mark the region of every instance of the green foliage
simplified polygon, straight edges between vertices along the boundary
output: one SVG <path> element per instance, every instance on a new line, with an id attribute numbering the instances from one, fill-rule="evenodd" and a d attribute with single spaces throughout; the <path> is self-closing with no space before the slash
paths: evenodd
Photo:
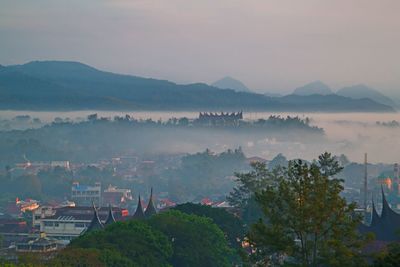
<path id="1" fill-rule="evenodd" d="M 58 253 L 56 257 L 51 260 L 48 265 L 58 267 L 72 267 L 76 266 L 95 267 L 95 266 L 102 267 L 107 267 L 106 263 L 101 259 L 102 252 L 101 250 L 90 248 L 67 248 Z M 128 266 L 130 265 L 125 265 Z"/>
<path id="2" fill-rule="evenodd" d="M 399 266 L 400 260 L 400 243 L 392 243 L 388 245 L 387 249 L 378 255 L 374 261 L 373 264 L 374 267 L 395 267 Z"/>
<path id="3" fill-rule="evenodd" d="M 160 232 L 149 226 L 144 221 L 131 220 L 131 221 L 115 223 L 106 228 L 104 231 L 97 231 L 88 233 L 72 241 L 69 248 L 78 248 L 97 249 L 101 251 L 103 263 L 112 262 L 125 262 L 128 267 L 130 263 L 140 266 L 168 266 L 168 260 L 172 253 L 172 249 L 170 241 Z M 122 257 L 115 257 L 118 253 Z M 104 252 L 105 248 L 109 251 Z"/>
<path id="4" fill-rule="evenodd" d="M 337 174 L 343 170 L 343 168 L 340 164 L 336 157 L 332 156 L 332 154 L 327 152 L 325 152 L 319 156 L 317 164 L 322 175 L 327 176 L 333 176 Z"/>
<path id="5" fill-rule="evenodd" d="M 181 204 L 173 208 L 175 210 L 186 213 L 211 218 L 216 225 L 223 231 L 231 247 L 237 248 L 241 246 L 241 242 L 237 240 L 243 240 L 245 230 L 241 219 L 222 208 L 215 208 L 210 206 L 198 204 L 190 203 L 184 203 L 186 204 Z"/>
<path id="6" fill-rule="evenodd" d="M 193 267 L 200 266 L 217 267 L 226 266 L 230 266 L 229 257 L 232 252 L 229 248 L 227 242 L 221 229 L 208 218 L 191 215 L 182 213 L 176 210 L 170 211 L 158 214 L 150 218 L 149 223 L 152 227 L 164 233 L 172 241 L 173 247 L 173 254 L 171 260 L 171 264 L 175 267 L 182 267 L 189 266 Z"/>
<path id="7" fill-rule="evenodd" d="M 249 234 L 250 241 L 257 249 L 259 259 L 270 260 L 270 255 L 288 255 L 292 262 L 301 266 L 360 266 L 363 262 L 359 254 L 360 249 L 364 243 L 363 237 L 359 236 L 356 229 L 361 221 L 360 217 L 354 215 L 355 203 L 348 204 L 339 194 L 343 189 L 342 181 L 332 177 L 342 170 L 328 152 L 320 156 L 319 161 L 310 165 L 300 160 L 290 161 L 287 169 L 285 169 L 282 176 L 275 176 L 272 180 L 277 181 L 276 184 L 267 185 L 264 189 L 255 192 L 256 198 L 266 218 L 253 225 Z"/>
<path id="8" fill-rule="evenodd" d="M 228 245 L 223 233 L 209 218 L 186 214 L 175 210 L 156 215 L 147 220 L 133 220 L 113 224 L 100 231 L 89 232 L 76 239 L 51 262 L 56 266 L 96 266 L 97 263 L 101 266 L 195 266 L 230 266 L 229 257 L 233 254 Z M 76 257 L 70 257 L 75 254 L 83 255 L 78 258 L 87 258 L 81 260 Z"/>
<path id="9" fill-rule="evenodd" d="M 259 219 L 263 217 L 263 215 L 258 203 L 255 200 L 255 193 L 265 189 L 268 185 L 272 185 L 276 184 L 277 180 L 281 175 L 282 170 L 281 168 L 277 168 L 272 171 L 269 171 L 265 163 L 256 162 L 251 164 L 252 168 L 251 172 L 245 173 L 235 173 L 236 177 L 237 185 L 229 195 L 227 198 L 230 204 L 240 209 L 241 211 L 241 216 L 244 222 L 249 225 L 255 222 Z"/>

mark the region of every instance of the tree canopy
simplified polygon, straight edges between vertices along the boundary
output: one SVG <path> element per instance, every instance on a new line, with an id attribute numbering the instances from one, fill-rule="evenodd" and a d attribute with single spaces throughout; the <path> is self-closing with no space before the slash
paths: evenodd
<path id="1" fill-rule="evenodd" d="M 222 208 L 217 208 L 205 205 L 190 203 L 183 204 L 177 205 L 174 209 L 188 214 L 192 214 L 205 217 L 211 218 L 216 225 L 223 231 L 231 247 L 238 247 L 242 244 L 237 240 L 242 240 L 244 236 L 245 232 L 242 220 L 238 217 L 229 212 Z"/>
<path id="2" fill-rule="evenodd" d="M 288 262 L 294 265 L 305 266 L 361 266 L 363 262 L 359 252 L 365 240 L 358 234 L 357 227 L 361 221 L 360 217 L 355 215 L 354 210 L 356 206 L 353 202 L 349 204 L 339 195 L 343 188 L 343 181 L 335 178 L 336 174 L 342 170 L 339 164 L 328 152 L 320 155 L 319 160 L 310 164 L 300 160 L 289 161 L 287 168 L 271 171 L 261 164 L 253 165 L 254 170 L 250 173 L 238 175 L 239 185 L 230 197 L 237 201 L 243 199 L 247 204 L 252 197 L 261 209 L 262 213 L 257 222 L 251 226 L 248 237 L 256 252 L 253 256 L 256 261 L 263 262 L 269 262 L 277 260 Z"/>
<path id="3" fill-rule="evenodd" d="M 231 266 L 231 258 L 233 251 L 229 246 L 223 232 L 210 218 L 202 217 L 192 214 L 186 214 L 176 210 L 172 210 L 155 215 L 146 220 L 133 220 L 115 223 L 102 230 L 89 232 L 73 240 L 67 248 L 60 253 L 50 262 L 50 266 L 173 266 L 177 267 L 184 266 Z M 74 253 L 80 257 L 73 257 Z"/>
<path id="4" fill-rule="evenodd" d="M 109 254 L 113 254 L 117 253 L 121 255 L 122 260 L 138 266 L 169 266 L 168 261 L 172 253 L 172 246 L 170 241 L 165 235 L 146 224 L 145 222 L 136 220 L 129 220 L 131 221 L 115 223 L 109 226 L 103 231 L 96 231 L 85 234 L 72 241 L 69 247 L 70 248 L 99 249 L 103 255 L 104 250 L 107 249 Z M 102 261 L 106 262 L 106 258 Z"/>
<path id="5" fill-rule="evenodd" d="M 226 266 L 231 266 L 229 260 L 232 250 L 230 249 L 222 231 L 217 225 L 213 223 L 211 219 L 191 214 L 185 214 L 176 210 L 164 212 L 150 218 L 149 223 L 152 227 L 164 233 L 172 241 L 173 253 L 170 263 L 175 267 L 179 267 L 190 266 L 194 267 L 199 266 L 217 267 Z"/>

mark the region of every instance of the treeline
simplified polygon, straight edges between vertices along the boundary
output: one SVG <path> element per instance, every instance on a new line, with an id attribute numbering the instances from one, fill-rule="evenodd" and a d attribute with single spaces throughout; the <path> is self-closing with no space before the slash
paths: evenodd
<path id="1" fill-rule="evenodd" d="M 199 201 L 203 198 L 208 197 L 220 198 L 224 201 L 224 196 L 231 191 L 235 183 L 234 178 L 234 172 L 249 170 L 249 165 L 243 152 L 240 148 L 233 150 L 229 149 L 221 153 L 214 153 L 208 149 L 203 152 L 184 156 L 179 167 L 174 169 L 168 169 L 162 173 L 160 179 L 167 182 L 167 190 L 171 199 L 178 202 L 193 201 Z"/>
<path id="2" fill-rule="evenodd" d="M 34 161 L 43 161 L 66 160 L 78 162 L 92 162 L 107 158 L 130 154 L 184 153 L 222 144 L 229 147 L 234 144 L 243 143 L 250 137 L 256 140 L 267 137 L 279 140 L 302 140 L 319 138 L 324 139 L 323 130 L 310 125 L 308 119 L 302 119 L 298 117 L 286 117 L 272 116 L 268 119 L 251 122 L 241 121 L 238 126 L 223 126 L 213 127 L 194 124 L 187 118 L 171 119 L 165 122 L 150 120 L 139 120 L 128 116 L 118 116 L 113 119 L 100 117 L 96 113 L 88 116 L 87 120 L 82 122 L 73 122 L 69 120 L 58 119 L 50 124 L 36 129 L 4 131 L 0 133 L 0 168 L 29 160 Z"/>
<path id="3" fill-rule="evenodd" d="M 104 122 L 127 123 L 136 126 L 170 126 L 193 127 L 222 128 L 238 128 L 251 129 L 264 128 L 268 130 L 280 130 L 289 129 L 306 130 L 313 132 L 324 133 L 323 129 L 316 126 L 310 125 L 311 120 L 307 117 L 303 119 L 298 116 L 290 116 L 270 115 L 267 119 L 249 120 L 238 120 L 237 123 L 217 124 L 218 125 L 205 123 L 201 120 L 197 119 L 190 119 L 186 117 L 176 118 L 170 118 L 166 121 L 159 120 L 155 121 L 151 118 L 147 119 L 136 119 L 128 114 L 124 116 L 114 116 L 114 118 L 104 117 L 99 117 L 97 113 L 86 116 L 88 121 L 93 123 L 96 122 Z M 64 120 L 60 118 L 56 118 L 53 122 L 53 124 L 62 123 L 74 123 L 69 119 Z"/>
<path id="4" fill-rule="evenodd" d="M 377 120 L 376 125 L 381 126 L 392 128 L 400 128 L 400 122 L 399 122 L 395 120 L 391 120 L 393 121 L 384 122 L 378 121 Z"/>

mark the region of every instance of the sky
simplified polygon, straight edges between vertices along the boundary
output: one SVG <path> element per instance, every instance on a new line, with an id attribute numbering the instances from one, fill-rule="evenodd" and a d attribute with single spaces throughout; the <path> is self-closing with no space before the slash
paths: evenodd
<path id="1" fill-rule="evenodd" d="M 171 80 L 179 83 L 202 82 L 210 83 L 228 75 L 240 80 L 255 91 L 262 92 L 288 93 L 299 86 L 319 79 L 336 89 L 345 86 L 362 83 L 375 88 L 391 96 L 396 95 L 400 98 L 400 4 L 399 0 L 242 0 L 57 0 L 38 0 L 32 1 L 0 0 L 0 65 L 20 64 L 34 60 L 70 60 L 82 62 L 103 70 Z"/>

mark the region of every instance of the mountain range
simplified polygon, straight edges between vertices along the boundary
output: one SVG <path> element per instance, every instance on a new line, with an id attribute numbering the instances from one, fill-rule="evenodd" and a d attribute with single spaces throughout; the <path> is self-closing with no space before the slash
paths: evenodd
<path id="1" fill-rule="evenodd" d="M 336 94 L 343 96 L 348 97 L 355 99 L 369 98 L 379 103 L 394 107 L 397 107 L 398 105 L 395 101 L 376 90 L 369 87 L 365 85 L 359 84 L 361 85 L 356 85 L 348 87 L 345 87 L 337 91 Z"/>
<path id="2" fill-rule="evenodd" d="M 340 89 L 335 93 L 329 86 L 320 81 L 317 81 L 310 83 L 303 86 L 295 89 L 293 93 L 295 95 L 299 95 L 308 96 L 316 94 L 321 95 L 327 95 L 334 94 L 345 97 L 355 99 L 366 99 L 366 98 L 385 105 L 390 106 L 394 108 L 399 107 L 399 104 L 395 101 L 376 90 L 362 84 L 352 86 L 344 87 Z"/>
<path id="3" fill-rule="evenodd" d="M 217 111 L 235 110 L 289 111 L 362 112 L 390 112 L 395 111 L 391 106 L 377 102 L 367 98 L 359 99 L 336 95 L 292 95 L 281 97 L 271 97 L 250 92 L 239 92 L 232 89 L 222 89 L 202 83 L 196 83 L 183 85 L 164 80 L 125 75 L 102 71 L 78 62 L 56 61 L 34 61 L 22 65 L 0 66 L 0 110 L 85 110 L 89 109 L 110 110 L 213 110 Z"/>

